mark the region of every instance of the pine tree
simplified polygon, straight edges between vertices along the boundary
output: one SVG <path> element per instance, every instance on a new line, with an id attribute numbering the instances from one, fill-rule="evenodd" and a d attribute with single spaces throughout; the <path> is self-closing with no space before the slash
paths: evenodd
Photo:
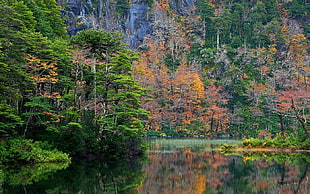
<path id="1" fill-rule="evenodd" d="M 88 51 L 85 55 L 92 60 L 91 66 L 94 76 L 91 84 L 93 84 L 92 97 L 92 106 L 91 111 L 93 111 L 97 128 L 96 136 L 99 141 L 100 151 L 109 151 L 110 153 L 123 154 L 130 150 L 135 152 L 139 152 L 142 137 L 144 128 L 141 120 L 148 118 L 148 112 L 141 108 L 141 98 L 145 96 L 144 89 L 139 86 L 137 82 L 133 80 L 131 73 L 132 69 L 132 63 L 138 59 L 136 54 L 128 50 L 120 42 L 122 36 L 100 31 L 90 30 L 88 31 L 82 31 L 72 38 L 73 43 Z"/>

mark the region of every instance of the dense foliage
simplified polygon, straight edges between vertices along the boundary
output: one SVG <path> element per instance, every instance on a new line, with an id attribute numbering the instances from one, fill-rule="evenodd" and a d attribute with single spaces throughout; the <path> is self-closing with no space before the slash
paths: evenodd
<path id="1" fill-rule="evenodd" d="M 135 66 L 135 78 L 145 86 L 153 86 L 154 101 L 143 106 L 152 112 L 147 126 L 153 134 L 157 131 L 167 134 L 181 133 L 186 134 L 220 134 L 224 133 L 250 135 L 257 135 L 261 133 L 282 134 L 287 133 L 294 136 L 309 137 L 309 98 L 310 94 L 309 87 L 310 66 L 309 57 L 309 3 L 305 1 L 231 1 L 225 0 L 215 1 L 199 0 L 196 5 L 187 9 L 193 10 L 190 14 L 184 13 L 180 14 L 171 6 L 174 1 L 158 1 L 153 6 L 157 14 L 154 20 L 153 33 L 144 38 L 144 46 L 140 53 L 142 59 L 139 64 Z"/>
<path id="2" fill-rule="evenodd" d="M 69 156 L 57 150 L 53 149 L 51 145 L 47 142 L 33 142 L 32 140 L 22 139 L 11 139 L 3 143 L 2 142 L 0 146 L 1 154 L 0 159 L 1 163 L 8 164 L 14 164 L 39 163 L 60 162 L 69 162 L 70 160 Z"/>
<path id="3" fill-rule="evenodd" d="M 145 174 L 142 168 L 144 160 L 139 157 L 137 158 L 131 158 L 131 160 L 121 160 L 112 162 L 104 161 L 86 161 L 74 162 L 69 166 L 68 164 L 42 163 L 31 166 L 13 166 L 15 167 L 7 166 L 0 171 L 0 181 L 3 180 L 0 190 L 3 193 L 22 193 L 26 191 L 29 193 L 46 193 L 50 192 L 69 193 L 95 193 L 99 191 L 103 193 L 136 193 L 137 188 L 141 186 Z"/>
<path id="4" fill-rule="evenodd" d="M 286 1 L 230 1 L 226 0 L 214 1 L 201 0 L 194 4 L 188 12 L 177 11 L 175 3 L 183 4 L 179 1 L 148 1 L 149 9 L 153 9 L 152 33 L 145 37 L 137 54 L 129 50 L 122 43 L 124 36 L 119 33 L 112 33 L 96 30 L 83 31 L 72 37 L 65 36 L 65 26 L 61 17 L 61 7 L 53 0 L 0 0 L 0 95 L 0 123 L 1 147 L 5 147 L 10 140 L 23 137 L 30 144 L 36 145 L 35 141 L 46 141 L 63 152 L 75 155 L 127 155 L 143 153 L 142 137 L 145 129 L 154 134 L 241 134 L 249 135 L 270 134 L 291 135 L 305 140 L 309 139 L 310 92 L 309 87 L 309 2 L 300 0 Z M 117 0 L 115 6 L 117 18 L 123 20 L 130 7 L 130 2 Z M 152 96 L 154 100 L 148 100 L 148 96 Z"/>
<path id="5" fill-rule="evenodd" d="M 99 31 L 85 31 L 71 38 L 71 43 L 65 33 L 65 27 L 61 18 L 60 8 L 54 0 L 43 1 L 39 0 L 26 1 L 12 0 L 1 0 L 0 39 L 0 130 L 1 164 L 13 160 L 25 162 L 43 162 L 52 161 L 53 155 L 59 152 L 51 150 L 51 155 L 47 156 L 45 143 L 36 141 L 47 141 L 52 146 L 72 155 L 117 155 L 140 154 L 144 151 L 142 142 L 143 128 L 142 120 L 148 118 L 148 112 L 143 110 L 140 106 L 144 91 L 131 76 L 132 63 L 138 59 L 135 53 L 126 49 L 125 45 L 121 43 L 122 36 L 118 33 L 112 34 Z M 14 150 L 21 146 L 19 155 L 13 154 Z M 41 157 L 52 157 L 43 160 Z M 62 157 L 68 157 L 65 153 Z"/>

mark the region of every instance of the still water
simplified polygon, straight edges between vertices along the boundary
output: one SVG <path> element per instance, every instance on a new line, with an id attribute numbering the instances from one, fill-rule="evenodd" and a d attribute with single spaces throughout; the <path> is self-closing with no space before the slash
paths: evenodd
<path id="1" fill-rule="evenodd" d="M 30 166 L 0 167 L 0 193 L 18 194 L 23 193 L 33 193 L 37 194 L 44 193 L 52 194 L 67 193 L 93 194 L 106 193 L 126 193 L 175 194 L 221 193 L 225 194 L 256 193 L 278 193 L 288 194 L 293 193 L 310 194 L 310 153 L 277 153 L 273 152 L 263 153 L 259 152 L 221 153 L 215 150 L 221 145 L 233 143 L 239 140 L 193 138 L 173 139 L 155 138 L 146 140 L 150 148 L 145 157 L 125 159 L 118 161 L 112 161 L 73 162 L 69 164 L 45 164 Z"/>

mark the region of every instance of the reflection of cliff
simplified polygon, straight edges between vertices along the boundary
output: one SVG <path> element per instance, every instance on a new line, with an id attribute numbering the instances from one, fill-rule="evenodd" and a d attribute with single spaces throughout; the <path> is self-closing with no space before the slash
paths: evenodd
<path id="1" fill-rule="evenodd" d="M 299 164 L 291 164 L 287 162 L 283 169 L 283 164 L 274 162 L 268 162 L 262 159 L 253 161 L 234 156 L 225 156 L 219 153 L 213 152 L 194 153 L 190 149 L 179 152 L 158 154 L 160 153 L 151 153 L 149 156 L 150 162 L 143 167 L 146 172 L 146 178 L 143 183 L 142 187 L 138 188 L 140 193 L 193 193 L 197 194 L 202 193 L 292 193 L 297 192 L 302 194 L 310 192 L 310 184 L 305 177 L 309 175 L 308 169 L 309 165 Z M 283 180 L 283 182 L 278 181 Z"/>
<path id="2" fill-rule="evenodd" d="M 155 15 L 161 13 L 157 11 L 156 4 L 160 4 L 163 2 L 170 5 L 172 10 L 179 15 L 189 15 L 193 14 L 193 7 L 197 1 L 193 0 L 168 0 L 154 1 L 154 2 L 147 0 L 129 0 L 128 4 L 123 4 L 126 0 L 121 1 L 115 0 L 70 0 L 68 1 L 58 0 L 58 2 L 63 8 L 63 17 L 67 27 L 67 31 L 69 35 L 73 35 L 82 30 L 87 29 L 99 29 L 112 32 L 116 30 L 126 34 L 128 43 L 131 49 L 135 49 L 142 43 L 145 36 L 152 33 L 152 28 Z"/>

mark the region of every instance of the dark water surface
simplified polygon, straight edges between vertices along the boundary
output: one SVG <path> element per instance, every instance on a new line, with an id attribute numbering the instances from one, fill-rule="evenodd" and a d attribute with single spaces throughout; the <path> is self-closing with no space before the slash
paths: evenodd
<path id="1" fill-rule="evenodd" d="M 306 194 L 310 193 L 310 153 L 262 153 L 254 152 L 227 154 L 220 153 L 215 149 L 225 143 L 233 143 L 239 140 L 193 138 L 173 139 L 155 138 L 147 139 L 149 149 L 146 157 L 132 158 L 112 162 L 102 161 L 74 162 L 70 164 L 44 164 L 32 166 L 19 166 L 12 167 L 0 166 L 0 193 L 29 193 L 37 194 L 44 193 L 52 194 L 67 193 L 93 194 L 102 193 L 121 193 L 180 194 L 221 193 L 225 194 L 254 193 L 281 193 L 286 194 L 295 193 Z"/>

